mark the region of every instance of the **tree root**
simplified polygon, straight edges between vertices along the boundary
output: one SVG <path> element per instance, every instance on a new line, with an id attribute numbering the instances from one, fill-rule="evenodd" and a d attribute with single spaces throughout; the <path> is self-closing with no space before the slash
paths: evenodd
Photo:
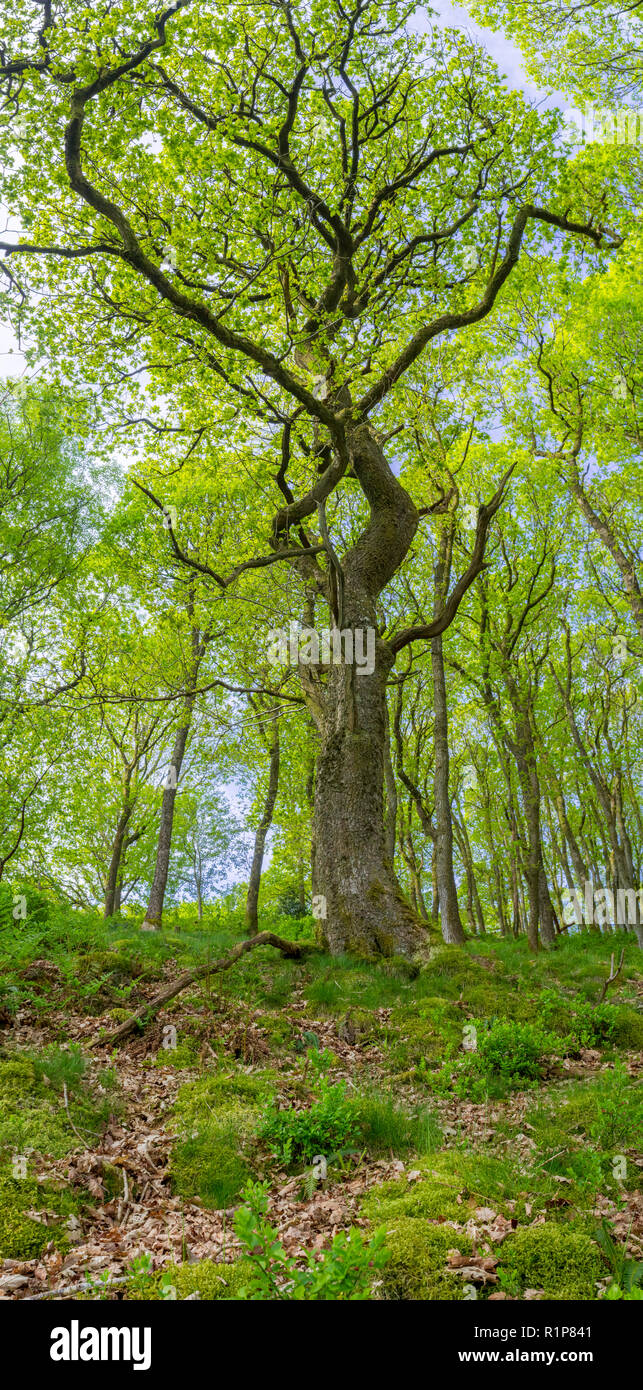
<path id="1" fill-rule="evenodd" d="M 263 931 L 241 942 L 226 956 L 183 974 L 167 986 L 112 1032 L 90 1044 L 90 1048 L 118 1043 L 140 1025 L 146 1025 L 162 1006 L 196 981 L 211 974 L 226 971 L 248 952 L 261 945 L 271 945 L 288 958 L 301 959 L 316 948 L 308 944 L 300 944 L 282 938 L 269 931 Z"/>

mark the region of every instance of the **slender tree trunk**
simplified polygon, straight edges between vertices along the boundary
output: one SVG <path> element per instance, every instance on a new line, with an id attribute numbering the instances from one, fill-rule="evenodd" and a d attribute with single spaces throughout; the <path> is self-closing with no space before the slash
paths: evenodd
<path id="1" fill-rule="evenodd" d="M 278 721 L 275 717 L 272 727 L 272 736 L 270 742 L 270 760 L 268 785 L 262 815 L 255 834 L 255 840 L 246 901 L 246 921 L 250 934 L 256 934 L 258 930 L 258 909 L 261 878 L 266 838 L 272 822 L 273 812 L 278 790 L 280 763 L 280 746 Z"/>
<path id="2" fill-rule="evenodd" d="M 142 930 L 160 930 L 170 861 L 175 805 L 180 774 L 190 733 L 196 697 L 193 693 L 185 701 L 181 723 L 176 732 L 168 776 L 163 792 L 155 872 Z M 195 690 L 200 666 L 210 638 L 210 632 L 202 633 L 196 625 L 192 624 L 190 632 L 191 640 L 191 656 L 187 673 L 188 689 Z M 186 614 L 192 619 L 194 612 L 194 592 L 190 589 Z"/>
<path id="3" fill-rule="evenodd" d="M 400 849 L 402 857 L 408 868 L 409 872 L 411 888 L 411 896 L 414 908 L 423 921 L 428 922 L 430 917 L 423 894 L 420 871 L 410 828 L 400 841 Z"/>
<path id="4" fill-rule="evenodd" d="M 448 719 L 442 647 L 442 637 L 432 638 L 431 649 L 435 722 L 434 729 L 434 754 L 435 760 L 434 779 L 437 881 L 442 935 L 445 942 L 451 944 L 462 944 L 466 939 L 460 916 L 453 864 L 453 832 L 449 785 Z"/>
<path id="5" fill-rule="evenodd" d="M 178 787 L 178 782 L 189 735 L 194 701 L 188 701 L 186 709 L 186 716 L 175 737 L 168 778 L 164 787 L 161 808 L 161 814 L 155 871 L 147 909 L 141 931 L 161 930 L 163 908 L 169 870 L 175 803 Z"/>
<path id="6" fill-rule="evenodd" d="M 121 862 L 128 824 L 134 808 L 129 799 L 129 782 L 125 788 L 125 799 L 118 819 L 106 884 L 104 904 L 104 917 L 108 918 L 115 915 Z"/>
<path id="7" fill-rule="evenodd" d="M 453 863 L 453 831 L 449 781 L 448 713 L 442 637 L 438 635 L 431 639 L 431 658 L 434 713 L 434 786 L 436 841 L 437 879 L 441 928 L 444 941 L 450 944 L 463 944 L 465 936 L 460 915 Z M 454 527 L 451 518 L 447 524 L 443 525 L 434 573 L 434 594 L 433 617 L 439 612 L 449 585 Z"/>
<path id="8" fill-rule="evenodd" d="M 539 927 L 541 919 L 541 906 L 546 888 L 542 889 L 543 864 L 540 817 L 541 796 L 530 708 L 530 697 L 520 690 L 511 672 L 506 672 L 507 688 L 514 715 L 514 751 L 527 831 L 527 848 L 523 868 L 527 887 L 528 907 L 527 933 L 529 949 L 537 952 L 539 944 Z M 544 930 L 549 934 L 549 922 Z M 546 900 L 550 903 L 548 892 Z"/>
<path id="9" fill-rule="evenodd" d="M 386 854 L 391 866 L 394 866 L 396 841 L 397 801 L 397 788 L 391 755 L 388 710 L 386 706 L 386 723 L 384 753 L 384 765 L 386 796 L 385 829 Z"/>

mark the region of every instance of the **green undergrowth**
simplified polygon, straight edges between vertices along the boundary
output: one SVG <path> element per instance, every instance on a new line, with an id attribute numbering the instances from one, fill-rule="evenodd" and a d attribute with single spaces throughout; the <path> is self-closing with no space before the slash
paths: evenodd
<path id="1" fill-rule="evenodd" d="M 596 1222 L 590 1211 L 583 1214 L 557 1209 L 540 1220 L 527 1182 L 514 1163 L 480 1154 L 449 1151 L 420 1162 L 410 1181 L 407 1174 L 374 1188 L 362 1202 L 362 1210 L 372 1227 L 385 1229 L 390 1258 L 379 1285 L 379 1296 L 386 1299 L 423 1300 L 450 1300 L 464 1298 L 463 1278 L 448 1268 L 447 1253 L 472 1254 L 471 1238 L 461 1228 L 470 1220 L 483 1216 L 488 1220 L 498 1214 L 512 1218 L 515 1228 L 495 1245 L 483 1242 L 485 1252 L 493 1261 L 498 1282 L 479 1285 L 476 1296 L 484 1299 L 495 1286 L 520 1299 L 528 1289 L 540 1291 L 542 1297 L 563 1301 L 597 1298 L 597 1281 L 607 1275 L 606 1261 L 596 1240 Z"/>
<path id="2" fill-rule="evenodd" d="M 38 1258 L 50 1242 L 63 1254 L 70 1246 L 65 1222 L 82 1210 L 81 1200 L 71 1190 L 51 1182 L 40 1182 L 29 1176 L 21 1177 L 13 1176 L 22 1171 L 19 1161 L 12 1165 L 3 1164 L 0 1168 L 0 1259 L 31 1260 Z"/>
<path id="3" fill-rule="evenodd" d="M 528 1289 L 542 1289 L 545 1297 L 559 1301 L 575 1301 L 595 1298 L 597 1281 L 605 1272 L 599 1251 L 595 1243 L 587 1233 L 549 1222 L 522 1229 L 508 1236 L 500 1248 L 498 1269 L 501 1285 L 518 1297 Z"/>
<path id="4" fill-rule="evenodd" d="M 632 935 L 587 933 L 573 935 L 532 957 L 523 940 L 469 939 L 462 948 L 435 945 L 422 965 L 395 958 L 377 963 L 313 951 L 297 962 L 264 947 L 247 955 L 228 972 L 209 974 L 177 997 L 136 1040 L 136 1061 L 157 1090 L 160 1069 L 175 1072 L 179 1096 L 162 1117 L 174 1137 L 167 1173 L 176 1196 L 230 1213 L 230 1227 L 244 1203 L 263 1230 L 257 1178 L 272 1189 L 284 1182 L 284 1169 L 302 1177 L 292 1202 L 341 1191 L 354 1174 L 370 1170 L 372 1184 L 360 1207 L 370 1238 L 384 1230 L 388 1258 L 341 1240 L 324 1266 L 299 1283 L 284 1252 L 254 1285 L 244 1261 L 176 1265 L 158 1275 L 142 1267 L 133 1273 L 124 1297 L 230 1298 L 285 1297 L 462 1299 L 466 1279 L 449 1266 L 449 1251 L 472 1255 L 467 1225 L 483 1207 L 513 1225 L 505 1240 L 489 1249 L 500 1284 L 478 1283 L 478 1299 L 498 1287 L 515 1298 L 536 1287 L 549 1299 L 597 1298 L 599 1284 L 611 1279 L 609 1298 L 638 1298 L 640 1277 L 619 1255 L 623 1241 L 597 1240 L 597 1212 L 622 1208 L 642 1184 L 635 1150 L 643 1119 L 643 1098 L 627 1056 L 640 1050 L 643 1034 L 636 993 L 640 954 Z M 68 1193 L 34 1187 L 39 1158 L 61 1158 L 85 1144 L 98 1149 L 110 1115 L 127 1115 L 117 1082 L 120 1052 L 102 1069 L 72 1042 L 77 1016 L 96 1015 L 97 1036 L 142 1005 L 162 979 L 221 957 L 246 934 L 241 912 L 211 911 L 201 926 L 183 910 L 158 933 L 141 933 L 134 914 L 110 921 L 62 908 L 41 891 L 29 890 L 27 919 L 14 922 L 0 903 L 0 1161 L 6 1213 L 1 1254 L 10 1258 L 37 1258 L 51 1240 L 65 1248 Z M 51 1039 L 46 1047 L 18 1050 L 10 1043 L 17 1012 Z M 312 943 L 313 923 L 285 917 L 259 922 L 282 935 Z M 599 1004 L 613 954 L 625 947 L 624 969 Z M 375 1159 L 401 1160 L 399 1176 L 378 1183 Z M 27 1177 L 15 1178 L 13 1164 L 22 1155 Z"/>
<path id="5" fill-rule="evenodd" d="M 343 1081 L 333 1082 L 323 1075 L 318 1082 L 317 1097 L 306 1109 L 280 1108 L 274 1101 L 264 1114 L 257 1134 L 278 1161 L 293 1169 L 308 1164 L 319 1155 L 330 1161 L 351 1151 L 362 1151 L 374 1157 L 386 1154 L 428 1153 L 438 1146 L 441 1136 L 439 1124 L 427 1107 L 412 1111 L 395 1103 L 392 1097 L 374 1090 L 352 1093 Z"/>
<path id="6" fill-rule="evenodd" d="M 228 1263 L 218 1263 L 208 1260 L 169 1266 L 147 1278 L 132 1277 L 128 1283 L 126 1295 L 128 1300 L 163 1301 L 181 1301 L 192 1297 L 204 1301 L 236 1301 L 249 1276 L 249 1263 L 241 1258 Z"/>
<path id="7" fill-rule="evenodd" d="M 256 1143 L 255 1138 L 262 1106 L 266 1104 L 274 1086 L 274 1078 L 269 1074 L 222 1073 L 214 1072 L 182 1087 L 175 1106 L 173 1123 L 177 1136 L 170 1159 L 170 1174 L 174 1191 L 187 1198 L 199 1197 L 207 1207 L 226 1209 L 232 1205 L 254 1170 Z"/>
<path id="8" fill-rule="evenodd" d="M 35 1154 L 58 1158 L 79 1147 L 78 1131 L 89 1142 L 96 1142 L 114 1111 L 118 1110 L 120 1104 L 114 1068 L 101 1068 L 92 1073 L 86 1059 L 77 1047 L 63 1048 L 53 1045 L 33 1053 L 0 1050 L 0 1161 L 12 1155 L 28 1156 Z"/>

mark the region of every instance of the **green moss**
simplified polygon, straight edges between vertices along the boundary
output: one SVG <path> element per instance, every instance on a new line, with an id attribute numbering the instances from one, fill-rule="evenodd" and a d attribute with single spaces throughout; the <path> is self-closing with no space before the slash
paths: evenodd
<path id="1" fill-rule="evenodd" d="M 454 1200 L 453 1189 L 445 1188 L 445 1184 L 430 1178 L 425 1180 L 418 1180 L 411 1185 L 405 1180 L 392 1180 L 372 1189 L 362 1204 L 362 1208 L 366 1216 L 378 1223 L 394 1218 L 408 1217 L 453 1220 L 461 1220 L 465 1209 Z"/>
<path id="2" fill-rule="evenodd" d="M 10 1060 L 0 1059 L 0 1152 L 23 1153 L 29 1149 L 59 1157 L 68 1152 L 77 1142 L 67 1122 L 64 1108 L 54 1097 L 51 1090 L 37 1082 L 33 1062 L 25 1057 Z"/>
<path id="3" fill-rule="evenodd" d="M 390 1059 L 393 1070 L 406 1069 L 421 1066 L 427 1062 L 435 1066 L 443 1057 L 447 1043 L 457 1044 L 461 1036 L 461 1020 L 455 1016 L 452 1000 L 430 997 L 394 1011 L 391 1020 Z"/>
<path id="4" fill-rule="evenodd" d="M 446 1269 L 447 1251 L 456 1247 L 463 1255 L 472 1251 L 471 1241 L 449 1227 L 431 1226 L 418 1219 L 404 1217 L 391 1226 L 386 1223 L 388 1260 L 379 1277 L 379 1294 L 389 1300 L 453 1301 L 463 1298 L 463 1281 Z"/>
<path id="5" fill-rule="evenodd" d="M 25 1056 L 0 1057 L 0 1155 L 23 1154 L 34 1151 L 54 1157 L 61 1157 L 79 1146 L 78 1137 L 68 1119 L 62 1096 L 62 1078 L 67 1081 L 71 1113 L 76 1127 L 89 1134 L 98 1135 L 117 1101 L 113 1074 L 104 1071 L 99 1078 L 101 1091 L 87 1083 L 83 1074 L 86 1063 L 72 1049 L 46 1048 L 32 1059 Z"/>
<path id="6" fill-rule="evenodd" d="M 199 1046 L 196 1038 L 189 1035 L 179 1039 L 175 1048 L 160 1047 L 156 1057 L 152 1059 L 152 1065 L 159 1067 L 170 1067 L 178 1069 L 188 1069 L 197 1067 L 199 1060 Z"/>
<path id="7" fill-rule="evenodd" d="M 17 1099 L 21 1099 L 36 1090 L 37 1086 L 33 1062 L 27 1058 L 17 1058 L 15 1059 L 0 1059 L 0 1102 L 3 1106 L 10 1105 Z"/>
<path id="8" fill-rule="evenodd" d="M 269 1095 L 273 1084 L 268 1074 L 246 1074 L 242 1072 L 230 1075 L 215 1073 L 181 1088 L 174 1111 L 181 1136 L 172 1151 L 169 1168 L 174 1191 L 186 1197 L 199 1196 L 207 1206 L 218 1209 L 232 1205 L 252 1172 L 255 1150 L 255 1136 L 260 1114 L 259 1106 Z"/>
<path id="9" fill-rule="evenodd" d="M 550 1298 L 568 1298 L 570 1287 L 577 1291 L 573 1296 L 587 1299 L 596 1297 L 596 1282 L 601 1273 L 601 1261 L 596 1247 L 589 1236 L 551 1221 L 518 1231 L 507 1238 L 500 1250 L 501 1267 L 517 1274 L 524 1288 L 542 1288 Z"/>
<path id="10" fill-rule="evenodd" d="M 37 1210 L 44 1206 L 50 1211 L 56 1211 L 62 1220 L 79 1209 L 78 1199 L 69 1191 L 60 1192 L 51 1184 L 40 1184 L 28 1178 L 20 1179 L 0 1172 L 0 1258 L 26 1260 L 37 1258 L 49 1242 L 54 1240 L 58 1249 L 64 1252 L 68 1247 L 68 1240 L 64 1230 L 54 1223 L 50 1224 L 35 1220 L 26 1214 L 30 1210 Z"/>
<path id="11" fill-rule="evenodd" d="M 611 1041 L 620 1048 L 638 1050 L 643 1049 L 643 1018 L 634 1009 L 627 1006 L 622 1006 L 614 1010 L 615 1015 L 611 1037 Z"/>
<path id="12" fill-rule="evenodd" d="M 129 1301 L 165 1299 L 163 1289 L 175 1289 L 178 1302 L 198 1292 L 202 1301 L 229 1301 L 238 1299 L 241 1291 L 248 1280 L 251 1264 L 249 1260 L 242 1259 L 226 1264 L 206 1260 L 191 1264 L 171 1265 L 155 1276 L 148 1289 L 133 1284 L 128 1286 L 126 1296 Z"/>
<path id="13" fill-rule="evenodd" d="M 109 974 L 124 981 L 128 981 L 137 977 L 142 973 L 143 967 L 139 959 L 126 949 L 117 950 L 113 949 L 106 951 L 94 951 L 82 954 L 78 958 L 78 969 L 81 977 L 96 977 L 105 974 Z"/>
<path id="14" fill-rule="evenodd" d="M 29 1181 L 0 1176 L 0 1257 L 23 1260 L 36 1259 L 51 1238 L 51 1232 L 44 1224 L 33 1220 L 24 1214 L 24 1209 L 36 1207 L 39 1195 L 36 1184 Z"/>
<path id="15" fill-rule="evenodd" d="M 273 1048 L 278 1049 L 285 1047 L 292 1043 L 294 1032 L 293 1026 L 289 1018 L 264 1016 L 261 1020 L 261 1027 L 266 1033 Z"/>

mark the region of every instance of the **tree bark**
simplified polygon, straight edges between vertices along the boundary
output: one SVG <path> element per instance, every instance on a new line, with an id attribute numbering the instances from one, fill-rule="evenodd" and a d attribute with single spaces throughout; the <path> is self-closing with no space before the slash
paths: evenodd
<path id="1" fill-rule="evenodd" d="M 104 918 L 115 916 L 121 862 L 128 824 L 133 810 L 133 806 L 129 799 L 129 783 L 125 787 L 123 806 L 118 819 L 107 878 L 104 902 Z"/>
<path id="2" fill-rule="evenodd" d="M 261 818 L 255 834 L 255 840 L 246 901 L 245 920 L 252 935 L 258 931 L 258 908 L 262 870 L 266 838 L 271 825 L 278 790 L 280 763 L 280 746 L 278 721 L 275 717 L 272 727 L 272 735 L 270 741 L 270 760 L 268 785 Z"/>
<path id="3" fill-rule="evenodd" d="M 435 722 L 434 727 L 434 785 L 436 840 L 436 871 L 441 930 L 444 941 L 450 944 L 464 944 L 465 935 L 460 915 L 453 863 L 453 831 L 449 784 L 448 716 L 442 645 L 442 639 L 439 635 L 431 641 L 431 655 Z"/>
<path id="4" fill-rule="evenodd" d="M 169 784 L 164 787 L 161 809 L 161 814 L 155 871 L 148 904 L 141 930 L 160 930 L 169 870 L 175 805 L 180 775 L 191 727 L 196 697 L 193 693 L 185 701 L 181 723 L 176 732 L 170 766 L 171 776 Z M 196 686 L 200 664 L 211 636 L 210 632 L 202 633 L 194 624 L 191 628 L 191 656 L 187 674 L 188 688 L 193 690 Z M 189 595 L 187 611 L 191 619 L 194 611 L 194 595 L 192 589 Z"/>
<path id="5" fill-rule="evenodd" d="M 453 828 L 449 785 L 450 763 L 448 736 L 448 712 L 442 638 L 441 633 L 431 639 L 431 660 L 434 713 L 434 785 L 436 844 L 436 870 L 441 929 L 444 942 L 451 944 L 464 944 L 465 935 L 460 915 L 453 863 Z M 434 571 L 434 593 L 433 614 L 435 618 L 443 605 L 450 578 L 454 529 L 453 517 L 449 517 L 443 523 Z"/>
<path id="6" fill-rule="evenodd" d="M 413 954 L 425 940 L 425 932 L 403 895 L 387 851 L 383 801 L 386 682 L 393 659 L 385 644 L 376 639 L 376 669 L 373 676 L 358 676 L 353 665 L 335 667 L 328 678 L 335 696 L 333 714 L 324 727 L 318 759 L 315 801 L 316 845 L 314 892 L 326 898 L 326 918 L 320 921 L 323 942 L 333 955 L 350 950 L 370 955 Z"/>
<path id="7" fill-rule="evenodd" d="M 161 929 L 163 909 L 169 869 L 175 804 L 179 778 L 190 730 L 193 702 L 189 700 L 184 721 L 175 736 L 170 766 L 173 775 L 163 791 L 161 814 L 155 871 L 148 904 L 141 930 L 148 931 Z"/>

